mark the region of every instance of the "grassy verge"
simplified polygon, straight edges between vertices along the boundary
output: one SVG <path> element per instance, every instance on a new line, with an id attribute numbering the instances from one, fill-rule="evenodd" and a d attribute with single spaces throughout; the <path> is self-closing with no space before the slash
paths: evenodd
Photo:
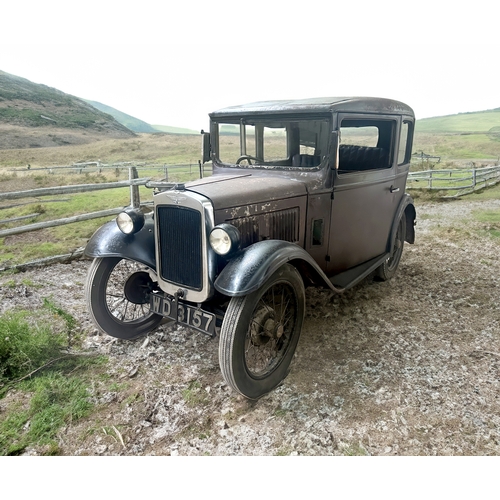
<path id="1" fill-rule="evenodd" d="M 17 310 L 8 312 L 0 317 L 0 400 L 1 407 L 0 418 L 0 456 L 20 454 L 29 447 L 37 447 L 43 454 L 50 455 L 59 454 L 57 435 L 63 426 L 89 415 L 93 407 L 89 391 L 91 375 L 95 374 L 96 367 L 106 362 L 103 357 L 68 354 L 67 348 L 77 343 L 75 319 L 56 305 L 49 299 L 45 299 L 43 308 L 36 311 Z"/>

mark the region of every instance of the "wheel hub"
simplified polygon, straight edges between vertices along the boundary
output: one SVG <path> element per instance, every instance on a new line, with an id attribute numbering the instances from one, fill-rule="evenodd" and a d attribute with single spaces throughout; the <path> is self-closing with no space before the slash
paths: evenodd
<path id="1" fill-rule="evenodd" d="M 272 339 L 278 339 L 283 335 L 284 331 L 283 325 L 278 322 L 275 317 L 276 315 L 273 309 L 267 307 L 265 308 L 261 308 L 254 316 L 251 328 L 251 338 L 253 345 L 257 346 L 266 344 Z"/>
<path id="2" fill-rule="evenodd" d="M 150 298 L 150 294 L 154 287 L 153 282 L 147 272 L 143 271 L 139 271 L 131 274 L 127 279 L 124 286 L 124 294 L 127 300 L 135 304 L 144 304 L 149 303 Z"/>

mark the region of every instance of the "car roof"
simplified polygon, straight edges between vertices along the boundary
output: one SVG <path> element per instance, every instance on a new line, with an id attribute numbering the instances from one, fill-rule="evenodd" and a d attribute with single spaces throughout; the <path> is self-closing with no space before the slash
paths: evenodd
<path id="1" fill-rule="evenodd" d="M 279 113 L 286 114 L 326 113 L 335 112 L 354 112 L 365 113 L 402 114 L 414 116 L 412 108 L 402 102 L 390 99 L 373 97 L 323 97 L 319 98 L 313 98 L 290 100 L 281 100 L 263 101 L 240 105 L 227 107 L 213 112 L 209 116 L 214 119 L 228 117 L 236 117 L 242 115 L 266 115 Z"/>

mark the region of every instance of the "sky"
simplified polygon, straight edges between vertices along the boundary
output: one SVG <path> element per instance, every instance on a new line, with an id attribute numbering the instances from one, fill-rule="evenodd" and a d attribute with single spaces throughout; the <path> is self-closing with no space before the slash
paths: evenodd
<path id="1" fill-rule="evenodd" d="M 492 0 L 474 2 L 379 0 L 375 1 L 357 0 L 309 0 L 305 2 L 258 0 L 244 2 L 236 0 L 172 1 L 95 1 L 26 0 L 3 5 L 0 14 L 0 70 L 55 88 L 78 97 L 98 101 L 149 123 L 199 129 L 208 127 L 208 112 L 228 106 L 264 100 L 357 95 L 385 97 L 403 101 L 414 109 L 417 119 L 500 107 L 500 40 L 497 27 L 498 9 Z"/>

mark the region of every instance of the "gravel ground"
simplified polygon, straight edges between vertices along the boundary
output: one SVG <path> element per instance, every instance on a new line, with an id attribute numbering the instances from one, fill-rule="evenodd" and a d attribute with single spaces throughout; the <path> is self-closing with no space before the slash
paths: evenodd
<path id="1" fill-rule="evenodd" d="M 53 296 L 54 301 L 77 318 L 84 335 L 84 348 L 108 356 L 109 381 L 97 381 L 90 393 L 98 408 L 90 418 L 65 427 L 58 436 L 62 453 L 72 455 L 500 455 L 500 305 L 499 301 L 500 279 L 499 240 L 489 237 L 487 224 L 478 222 L 472 215 L 475 210 L 500 211 L 500 200 L 475 202 L 461 200 L 447 203 L 417 203 L 417 244 L 406 246 L 398 273 L 392 281 L 381 283 L 369 279 L 339 297 L 324 289 L 307 290 L 307 316 L 290 375 L 279 388 L 255 403 L 234 394 L 224 383 L 218 364 L 218 341 L 185 328 L 164 325 L 145 338 L 131 342 L 116 340 L 98 333 L 91 323 L 83 300 L 83 285 L 89 261 L 79 261 L 0 277 L 0 313 L 11 307 L 38 307 L 43 297 Z M 16 279 L 16 287 L 1 285 Z M 42 450 L 28 449 L 27 454 L 38 454 Z M 3 404 L 16 396 L 9 393 Z"/>

